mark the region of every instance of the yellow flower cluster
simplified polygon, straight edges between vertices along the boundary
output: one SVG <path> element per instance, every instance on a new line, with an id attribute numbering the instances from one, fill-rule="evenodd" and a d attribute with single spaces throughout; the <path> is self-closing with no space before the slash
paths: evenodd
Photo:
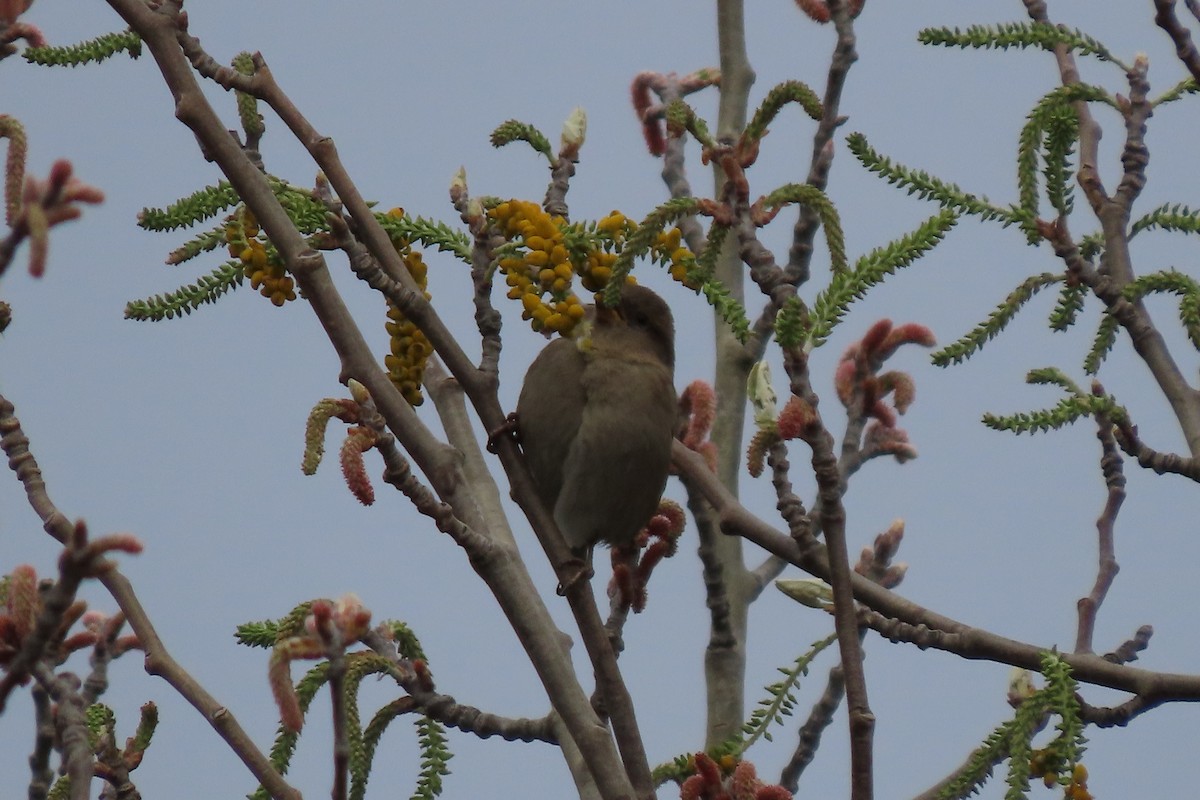
<path id="1" fill-rule="evenodd" d="M 432 346 L 421 330 L 397 307 L 388 301 L 386 329 L 390 339 L 390 353 L 383 359 L 389 378 L 400 391 L 407 402 L 417 407 L 423 403 L 421 388 L 424 371 L 429 357 L 432 353 Z M 410 274 L 429 300 L 430 295 L 426 290 L 428 281 L 427 268 L 420 252 L 412 249 L 407 240 L 395 237 L 393 244 L 397 252 L 402 258 Z M 395 208 L 388 212 L 389 217 L 401 218 L 404 214 L 403 209 Z"/>
<path id="2" fill-rule="evenodd" d="M 612 278 L 614 266 L 626 241 L 639 229 L 636 223 L 616 209 L 596 222 L 590 234 L 568 225 L 561 217 L 552 217 L 534 202 L 515 199 L 497 204 L 487 213 L 507 240 L 518 245 L 516 251 L 501 258 L 498 264 L 509 288 L 508 298 L 522 302 L 524 319 L 529 320 L 534 330 L 569 334 L 584 316 L 584 309 L 578 297 L 570 290 L 575 276 L 589 292 L 601 292 Z M 687 272 L 695 266 L 695 257 L 681 243 L 682 234 L 677 227 L 658 235 L 651 248 L 649 257 L 667 267 L 673 278 L 695 290 L 699 285 L 686 279 Z"/>
<path id="3" fill-rule="evenodd" d="M 687 278 L 688 271 L 695 267 L 695 257 L 689 249 L 681 244 L 682 233 L 678 226 L 659 234 L 651 248 L 651 256 L 656 262 L 664 265 L 673 279 L 691 289 L 696 290 L 700 288 L 700 284 Z"/>
<path id="4" fill-rule="evenodd" d="M 498 204 L 488 212 L 508 240 L 521 239 L 523 249 L 521 253 L 501 258 L 498 267 L 505 274 L 509 298 L 521 301 L 523 307 L 522 318 L 530 321 L 534 330 L 569 333 L 584 315 L 584 308 L 578 297 L 570 289 L 575 272 L 566 246 L 560 217 L 552 217 L 535 203 L 516 199 Z"/>
<path id="5" fill-rule="evenodd" d="M 598 292 L 606 286 L 612 275 L 612 267 L 620 254 L 614 251 L 624 244 L 627 237 L 636 231 L 637 225 L 618 210 L 614 210 L 596 222 L 596 231 L 606 238 L 603 250 L 594 250 L 589 252 L 587 265 L 581 279 L 582 284 L 591 291 Z"/>
<path id="6" fill-rule="evenodd" d="M 1032 775 L 1042 777 L 1044 784 L 1048 789 L 1060 784 L 1059 772 L 1066 766 L 1046 749 L 1038 749 L 1031 752 L 1030 771 Z M 1072 769 L 1070 779 L 1064 786 L 1064 800 L 1093 800 L 1093 796 L 1087 787 L 1088 771 L 1082 763 L 1076 763 Z"/>
<path id="7" fill-rule="evenodd" d="M 260 228 L 252 212 L 243 205 L 230 217 L 225 229 L 225 237 L 230 255 L 241 260 L 243 264 L 243 273 L 250 281 L 252 287 L 278 307 L 296 298 L 293 278 L 287 274 L 283 264 L 269 256 L 263 243 L 258 237 Z"/>

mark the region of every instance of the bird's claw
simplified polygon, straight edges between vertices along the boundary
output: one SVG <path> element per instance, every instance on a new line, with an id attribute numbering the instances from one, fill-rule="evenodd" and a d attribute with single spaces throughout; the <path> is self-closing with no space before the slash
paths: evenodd
<path id="1" fill-rule="evenodd" d="M 560 596 L 564 596 L 580 582 L 590 580 L 595 573 L 589 559 L 574 557 L 562 563 L 558 571 L 561 576 L 565 573 L 565 577 L 561 579 L 556 589 L 556 593 Z"/>
<path id="2" fill-rule="evenodd" d="M 492 454 L 496 454 L 499 442 L 503 438 L 507 438 L 519 445 L 521 440 L 520 433 L 519 418 L 516 412 L 509 414 L 501 425 L 489 433 L 486 443 L 486 450 Z"/>

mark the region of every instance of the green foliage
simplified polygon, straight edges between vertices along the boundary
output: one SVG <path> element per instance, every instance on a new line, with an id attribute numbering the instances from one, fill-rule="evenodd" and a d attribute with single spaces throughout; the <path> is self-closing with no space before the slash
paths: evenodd
<path id="1" fill-rule="evenodd" d="M 396 667 L 391 661 L 370 650 L 347 653 L 345 657 L 346 670 L 343 684 L 346 714 L 345 724 L 350 753 L 349 771 L 351 780 L 349 797 L 353 800 L 361 800 L 365 795 L 374 758 L 382 736 L 396 716 L 414 711 L 411 702 L 404 698 L 387 703 L 375 713 L 366 728 L 362 728 L 359 701 L 359 691 L 364 679 L 372 675 L 396 675 Z M 441 794 L 443 777 L 450 773 L 446 763 L 452 758 L 442 724 L 421 715 L 415 719 L 421 756 L 421 766 L 412 799 L 431 800 Z M 319 689 L 329 681 L 329 664 L 324 661 L 309 670 L 296 686 L 296 693 L 302 713 L 306 714 Z M 271 762 L 282 774 L 286 774 L 300 736 L 280 727 L 270 754 Z M 264 639 L 268 629 L 290 627 L 290 616 L 279 623 L 252 623 L 239 627 L 239 639 L 254 638 L 256 644 Z M 404 633 L 410 649 L 420 650 L 419 644 L 402 623 L 390 623 L 393 630 Z M 261 786 L 250 797 L 256 800 L 265 800 L 269 796 Z"/>
<path id="2" fill-rule="evenodd" d="M 604 303 L 615 304 L 625 277 L 629 274 L 636 259 L 648 254 L 656 239 L 667 227 L 675 225 L 680 219 L 695 214 L 699 206 L 699 201 L 693 197 L 679 197 L 668 200 L 649 213 L 625 242 L 617 259 L 613 264 L 611 277 L 604 293 Z"/>
<path id="3" fill-rule="evenodd" d="M 156 321 L 189 315 L 195 309 L 207 303 L 212 303 L 231 289 L 243 283 L 243 270 L 241 261 L 231 259 L 206 276 L 201 276 L 195 284 L 189 284 L 177 290 L 142 300 L 128 301 L 125 310 L 125 318 L 140 321 Z"/>
<path id="4" fill-rule="evenodd" d="M 1178 203 L 1174 204 L 1164 204 L 1144 215 L 1131 225 L 1129 234 L 1130 238 L 1145 230 L 1156 228 L 1168 231 L 1191 233 L 1200 233 L 1200 211 L 1194 210 L 1185 205 Z"/>
<path id="5" fill-rule="evenodd" d="M 775 321 L 775 336 L 781 346 L 786 348 L 798 346 L 801 342 L 810 326 L 808 322 L 810 312 L 803 300 L 798 296 L 791 296 L 780 309 Z"/>
<path id="6" fill-rule="evenodd" d="M 497 148 L 502 147 L 516 141 L 525 141 L 536 151 L 542 154 L 553 164 L 555 159 L 549 140 L 533 125 L 515 120 L 508 120 L 497 127 L 490 136 L 490 143 Z"/>
<path id="7" fill-rule="evenodd" d="M 713 148 L 716 143 L 712 138 L 705 121 L 684 101 L 677 99 L 668 104 L 664 112 L 664 117 L 669 134 L 679 136 L 685 131 L 689 132 L 704 148 Z"/>
<path id="8" fill-rule="evenodd" d="M 248 646 L 268 649 L 274 647 L 278 640 L 279 623 L 272 620 L 266 620 L 255 622 L 249 622 L 238 625 L 235 634 L 236 641 L 240 644 Z"/>
<path id="9" fill-rule="evenodd" d="M 917 39 L 923 44 L 964 48 L 997 49 L 1007 50 L 1011 48 L 1024 49 L 1031 47 L 1050 50 L 1062 43 L 1077 54 L 1095 56 L 1100 60 L 1113 62 L 1128 71 L 1099 41 L 1077 30 L 1042 22 L 1015 22 L 998 24 L 993 26 L 973 25 L 964 30 L 957 28 L 929 28 L 919 31 Z"/>
<path id="10" fill-rule="evenodd" d="M 749 323 L 744 307 L 736 300 L 725 286 L 718 281 L 710 279 L 704 282 L 701 287 L 701 291 L 709 304 L 714 310 L 729 327 L 737 340 L 744 344 L 749 336 Z"/>
<path id="11" fill-rule="evenodd" d="M 1200 86 L 1193 77 L 1189 76 L 1181 81 L 1169 90 L 1158 97 L 1151 101 L 1151 106 L 1155 107 L 1175 101 L 1186 95 L 1200 91 Z"/>
<path id="12" fill-rule="evenodd" d="M 448 741 L 443 727 L 437 722 L 423 715 L 415 721 L 418 737 L 418 744 L 422 753 L 420 770 L 415 791 L 412 796 L 412 800 L 429 800 L 440 795 L 442 790 L 442 778 L 450 773 L 447 763 L 453 756 L 448 747 Z"/>
<path id="13" fill-rule="evenodd" d="M 280 725 L 269 755 L 270 762 L 281 775 L 286 775 L 299 738 L 299 734 L 288 730 Z M 327 681 L 328 663 L 322 662 L 309 670 L 296 686 L 297 699 L 302 713 L 306 714 L 309 706 L 321 686 Z M 249 800 L 267 800 L 270 796 L 266 789 L 260 786 L 248 796 Z"/>
<path id="14" fill-rule="evenodd" d="M 1115 316 L 1106 312 L 1102 317 L 1091 347 L 1083 362 L 1083 368 L 1087 374 L 1096 375 L 1101 364 L 1115 344 L 1117 333 L 1119 329 L 1119 323 Z"/>
<path id="15" fill-rule="evenodd" d="M 723 225 L 714 221 L 710 226 L 703 251 L 697 255 L 695 267 L 696 275 L 688 274 L 689 279 L 694 277 L 702 281 L 706 281 L 710 279 L 715 269 L 715 265 L 730 229 L 727 225 Z"/>
<path id="16" fill-rule="evenodd" d="M 1200 349 L 1200 283 L 1185 274 L 1172 269 L 1148 274 L 1140 277 L 1126 285 L 1122 291 L 1122 296 L 1131 302 L 1141 301 L 1148 294 L 1173 294 L 1180 297 L 1179 312 L 1181 323 L 1194 346 Z M 1120 324 L 1110 310 L 1106 310 L 1099 326 L 1091 348 L 1085 359 L 1084 368 L 1089 374 L 1096 374 L 1104 359 L 1114 346 Z"/>
<path id="17" fill-rule="evenodd" d="M 762 203 L 765 208 L 774 209 L 790 204 L 799 203 L 807 206 L 816 212 L 824 229 L 831 259 L 831 268 L 835 273 L 846 271 L 848 267 L 843 234 L 838 213 L 829 199 L 820 189 L 809 184 L 788 184 L 778 188 L 763 198 Z"/>
<path id="18" fill-rule="evenodd" d="M 405 623 L 395 620 L 390 620 L 383 623 L 384 626 L 390 629 L 392 637 L 396 644 L 398 651 L 402 657 L 412 660 L 427 660 L 419 640 L 415 634 Z"/>
<path id="19" fill-rule="evenodd" d="M 777 669 L 784 676 L 782 680 L 764 687 L 769 696 L 759 702 L 748 721 L 744 724 L 741 732 L 706 752 L 718 764 L 728 756 L 740 761 L 745 752 L 759 739 L 773 740 L 769 730 L 771 724 L 783 724 L 784 717 L 791 716 L 796 700 L 793 691 L 798 685 L 801 677 L 806 676 L 813 660 L 822 652 L 838 640 L 835 632 L 821 640 L 814 642 L 808 651 L 799 656 L 790 667 Z M 656 766 L 652 772 L 653 783 L 657 786 L 669 780 L 681 782 L 695 771 L 692 754 L 682 754 L 675 757 L 669 762 Z"/>
<path id="20" fill-rule="evenodd" d="M 1104 252 L 1105 246 L 1104 234 L 1102 230 L 1086 235 L 1078 241 L 1079 256 L 1085 260 L 1091 261 L 1097 258 Z"/>
<path id="21" fill-rule="evenodd" d="M 115 714 L 109 706 L 101 703 L 93 703 L 85 709 L 84 716 L 88 732 L 89 745 L 94 749 L 98 744 L 101 736 L 107 734 L 111 737 L 115 732 L 116 719 Z"/>
<path id="22" fill-rule="evenodd" d="M 218 227 L 202 232 L 170 253 L 167 260 L 169 264 L 176 265 L 186 262 L 206 252 L 211 252 L 226 245 L 224 227 Z"/>
<path id="23" fill-rule="evenodd" d="M 298 188 L 272 176 L 268 176 L 268 180 L 277 199 L 289 218 L 303 234 L 310 234 L 328 229 L 326 218 L 327 210 L 324 205 L 313 197 L 310 191 Z"/>
<path id="24" fill-rule="evenodd" d="M 943 210 L 922 223 L 916 230 L 872 251 L 858 260 L 854 269 L 833 273 L 829 284 L 813 301 L 808 322 L 807 341 L 811 349 L 822 345 L 854 301 L 865 296 L 868 290 L 898 269 L 908 266 L 938 244 L 944 237 L 947 231 L 956 224 L 958 217 L 952 210 Z"/>
<path id="25" fill-rule="evenodd" d="M 1012 719 L 999 725 L 970 756 L 967 761 L 936 796 L 940 800 L 958 800 L 978 793 L 991 774 L 995 765 L 1007 759 L 1008 763 L 1006 800 L 1026 800 L 1031 779 L 1037 769 L 1037 778 L 1047 774 L 1070 776 L 1083 753 L 1086 740 L 1083 736 L 1075 683 L 1066 662 L 1053 653 L 1044 653 L 1042 660 L 1042 672 L 1046 685 L 1025 697 L 1016 708 Z M 1054 726 L 1058 734 L 1043 748 L 1034 749 L 1033 739 L 1043 729 L 1047 715 L 1056 715 L 1060 721 Z"/>
<path id="26" fill-rule="evenodd" d="M 146 702 L 140 709 L 139 723 L 134 735 L 127 744 L 125 749 L 143 753 L 149 746 L 158 723 L 159 717 L 156 704 L 152 702 Z"/>
<path id="27" fill-rule="evenodd" d="M 854 156 L 870 171 L 878 175 L 886 181 L 924 200 L 931 200 L 946 208 L 954 210 L 962 214 L 975 215 L 986 221 L 997 220 L 1005 226 L 1021 223 L 1027 218 L 1024 211 L 1014 205 L 1004 208 L 991 204 L 986 197 L 967 193 L 955 184 L 945 182 L 922 171 L 913 170 L 896 163 L 872 149 L 862 133 L 852 133 L 847 138 L 847 145 Z"/>
<path id="28" fill-rule="evenodd" d="M 1059 299 L 1049 318 L 1051 329 L 1060 332 L 1064 331 L 1075 323 L 1078 313 L 1083 307 L 1088 294 L 1087 287 L 1080 283 L 1073 284 L 1064 282 L 1060 292 Z"/>
<path id="29" fill-rule="evenodd" d="M 240 624 L 236 629 L 235 638 L 239 644 L 253 647 L 272 648 L 283 638 L 300 633 L 304 628 L 305 620 L 311 611 L 312 601 L 306 601 L 297 605 L 283 617 L 277 620 L 266 620 Z"/>
<path id="30" fill-rule="evenodd" d="M 145 208 L 139 213 L 137 224 L 144 229 L 154 231 L 169 231 L 185 227 L 190 227 L 196 223 L 213 217 L 220 213 L 237 205 L 240 199 L 230 183 L 226 181 L 221 181 L 215 186 L 206 187 L 162 209 Z"/>
<path id="31" fill-rule="evenodd" d="M 1030 244 L 1037 244 L 1042 238 L 1035 224 L 1038 213 L 1038 167 L 1039 155 L 1043 164 L 1042 174 L 1045 181 L 1047 197 L 1058 215 L 1065 217 L 1071 212 L 1074 180 L 1070 159 L 1078 134 L 1078 117 L 1071 103 L 1082 101 L 1116 103 L 1104 89 L 1084 84 L 1073 84 L 1055 89 L 1040 99 L 1028 116 L 1019 138 L 1018 151 L 1018 171 L 1019 203 L 1022 213 L 1021 225 Z"/>
<path id="32" fill-rule="evenodd" d="M 1049 273 L 1043 273 L 1028 278 L 1009 294 L 1007 298 L 991 313 L 987 319 L 957 341 L 932 354 L 932 360 L 935 365 L 943 367 L 960 363 L 968 358 L 1001 332 L 1015 316 L 1022 306 L 1042 289 L 1049 285 L 1062 282 L 1065 277 Z"/>
<path id="33" fill-rule="evenodd" d="M 1067 395 L 1052 408 L 1003 416 L 988 413 L 983 415 L 982 421 L 986 426 L 996 430 L 1007 430 L 1018 434 L 1042 432 L 1063 427 L 1083 417 L 1090 417 L 1102 414 L 1114 422 L 1128 418 L 1124 409 L 1111 395 L 1101 395 L 1085 392 L 1056 368 L 1048 367 L 1030 371 L 1026 379 L 1028 383 L 1055 385 L 1066 391 Z"/>
<path id="34" fill-rule="evenodd" d="M 471 239 L 466 234 L 440 222 L 417 216 L 405 215 L 399 218 L 385 214 L 376 214 L 376 219 L 392 238 L 400 237 L 411 243 L 418 243 L 425 247 L 436 247 L 439 252 L 448 252 L 469 265 L 471 261 Z"/>
<path id="35" fill-rule="evenodd" d="M 120 52 L 127 52 L 131 58 L 138 58 L 141 54 L 142 43 L 140 37 L 130 30 L 107 34 L 70 46 L 27 47 L 23 52 L 24 58 L 30 63 L 45 66 L 77 66 L 92 62 L 99 63 Z"/>
<path id="36" fill-rule="evenodd" d="M 244 132 L 250 137 L 259 137 L 265 132 L 265 126 L 261 115 L 258 110 L 258 100 L 254 96 L 240 91 L 235 92 L 239 118 Z M 233 69 L 242 74 L 249 76 L 254 74 L 255 69 L 252 54 L 244 51 L 233 58 L 232 63 Z"/>
<path id="37" fill-rule="evenodd" d="M 809 117 L 819 121 L 823 115 L 822 105 L 815 92 L 801 81 L 793 80 L 779 84 L 770 90 L 743 132 L 743 139 L 754 141 L 761 139 L 767 132 L 768 128 L 785 104 L 792 102 L 798 103 Z"/>
<path id="38" fill-rule="evenodd" d="M 774 740 L 769 731 L 771 724 L 782 724 L 785 716 L 791 716 L 796 701 L 793 690 L 799 683 L 801 677 L 806 676 L 813 659 L 838 640 L 835 632 L 821 640 L 814 642 L 809 650 L 798 657 L 790 668 L 778 668 L 784 679 L 764 687 L 768 694 L 766 698 L 759 701 L 749 720 L 743 726 L 742 733 L 745 737 L 741 742 L 737 753 L 742 753 L 749 749 L 760 737 L 770 741 Z"/>
<path id="39" fill-rule="evenodd" d="M 187 315 L 204 304 L 212 303 L 236 286 L 242 285 L 251 268 L 239 259 L 226 262 L 207 275 L 172 292 L 126 303 L 125 317 L 129 319 L 158 321 Z M 204 188 L 164 208 L 145 208 L 138 214 L 138 226 L 151 231 L 169 231 L 196 225 L 238 205 L 240 198 L 229 182 L 221 181 L 217 185 Z M 311 236 L 328 233 L 327 208 L 308 192 L 272 176 L 267 177 L 278 202 L 301 233 Z M 171 253 L 167 260 L 168 264 L 180 264 L 206 252 L 214 251 L 228 243 L 227 230 L 241 230 L 241 222 L 231 223 L 228 218 L 212 228 L 200 233 Z M 419 219 L 415 221 L 404 220 L 401 229 L 435 240 L 441 249 L 470 249 L 461 233 L 457 241 L 450 229 Z M 262 245 L 272 262 L 279 263 L 278 255 L 268 240 Z M 385 228 L 397 221 L 390 219 Z"/>

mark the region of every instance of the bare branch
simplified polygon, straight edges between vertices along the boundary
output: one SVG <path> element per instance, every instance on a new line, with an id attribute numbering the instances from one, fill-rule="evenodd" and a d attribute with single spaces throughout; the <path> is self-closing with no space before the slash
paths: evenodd
<path id="1" fill-rule="evenodd" d="M 1190 32 L 1179 20 L 1175 12 L 1175 0 L 1153 0 L 1156 10 L 1155 23 L 1166 32 L 1175 45 L 1177 56 L 1198 83 L 1200 81 L 1200 54 L 1192 40 Z M 1197 10 L 1189 4 L 1195 16 Z"/>
<path id="2" fill-rule="evenodd" d="M 1103 510 L 1096 523 L 1098 536 L 1098 569 L 1096 579 L 1091 593 L 1078 601 L 1078 627 L 1075 649 L 1075 653 L 1092 653 L 1096 615 L 1119 569 L 1115 556 L 1114 533 L 1116 518 L 1125 497 L 1125 478 L 1123 472 L 1123 462 L 1118 452 L 1112 424 L 1104 414 L 1096 417 L 1097 437 L 1101 441 L 1102 453 L 1100 464 L 1107 489 L 1107 499 Z"/>

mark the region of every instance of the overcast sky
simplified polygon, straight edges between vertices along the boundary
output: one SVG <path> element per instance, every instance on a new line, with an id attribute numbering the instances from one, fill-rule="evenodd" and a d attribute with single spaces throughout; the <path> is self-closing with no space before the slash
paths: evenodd
<path id="1" fill-rule="evenodd" d="M 174 655 L 269 749 L 277 719 L 266 684 L 267 654 L 234 644 L 235 624 L 283 615 L 298 601 L 356 591 L 378 619 L 401 618 L 421 637 L 440 691 L 497 714 L 540 717 L 547 701 L 502 615 L 457 548 L 381 483 L 376 506 L 365 510 L 345 489 L 334 463 L 307 479 L 299 471 L 305 415 L 319 398 L 342 395 L 334 353 L 304 302 L 276 309 L 247 287 L 185 319 L 153 324 L 122 320 L 124 303 L 188 284 L 220 263 L 214 258 L 169 268 L 161 262 L 188 234 L 148 234 L 133 226 L 139 208 L 164 205 L 220 178 L 173 115 L 170 97 L 149 55 L 71 70 L 36 68 L 15 57 L 0 64 L 0 108 L 27 126 L 31 174 L 44 176 L 55 158 L 71 158 L 80 178 L 105 190 L 107 202 L 53 232 L 47 276 L 35 282 L 18 263 L 0 283 L 15 320 L 0 342 L 0 390 L 15 404 L 56 503 L 97 533 L 133 531 L 147 546 L 142 556 L 120 559 Z M 544 161 L 522 146 L 493 151 L 487 136 L 510 117 L 536 124 L 556 142 L 562 121 L 576 105 L 588 111 L 588 137 L 569 198 L 574 219 L 596 218 L 616 207 L 638 220 L 667 196 L 630 107 L 628 85 L 639 70 L 688 72 L 718 63 L 711 5 L 685 1 L 340 3 L 210 0 L 190 7 L 191 29 L 221 63 L 243 50 L 261 50 L 283 88 L 322 133 L 332 136 L 365 197 L 455 223 L 446 188 L 463 165 L 473 194 L 541 199 L 545 189 Z M 1056 365 L 1086 385 L 1080 365 L 1098 319 L 1094 302 L 1071 334 L 1051 334 L 1044 323 L 1055 296 L 1047 291 L 970 364 L 943 371 L 908 347 L 892 363 L 914 375 L 919 399 L 902 422 L 922 455 L 909 465 L 877 460 L 853 478 L 847 500 L 852 554 L 898 517 L 906 519 L 904 596 L 963 621 L 1040 646 L 1073 647 L 1076 599 L 1089 591 L 1095 574 L 1095 520 L 1105 499 L 1095 435 L 1088 424 L 1031 439 L 989 431 L 979 415 L 1051 407 L 1060 395 L 1022 382 L 1029 368 Z M 951 51 L 917 44 L 918 29 L 1023 19 L 1018 1 L 873 0 L 857 23 L 859 60 L 850 73 L 831 185 L 852 259 L 904 233 L 937 210 L 870 177 L 846 151 L 843 134 L 861 130 L 880 151 L 1007 205 L 1015 199 L 1016 138 L 1028 109 L 1059 82 L 1051 55 L 1043 52 Z M 945 775 L 1006 716 L 1006 669 L 867 636 L 866 647 L 880 798 L 912 796 Z M 1193 484 L 1126 466 L 1129 496 L 1116 528 L 1121 572 L 1100 615 L 1095 648 L 1113 649 L 1146 622 L 1157 630 L 1140 667 L 1194 673 L 1200 657 L 1196 620 L 1199 499 Z M 841 351 L 879 317 L 927 323 L 944 344 L 968 331 L 1029 274 L 1061 269 L 1049 248 L 1028 248 L 1019 232 L 965 218 L 938 249 L 858 304 L 812 364 L 826 388 Z M 702 658 L 708 621 L 693 529 L 676 557 L 656 571 L 647 612 L 629 621 L 622 661 L 654 764 L 703 745 Z M 111 669 L 120 737 L 132 734 L 138 706 L 151 698 L 160 705 L 161 727 L 135 779 L 145 798 L 241 797 L 255 782 L 201 718 L 130 654 Z M 1097 797 L 1182 796 L 1200 784 L 1195 707 L 1161 708 L 1117 732 L 1089 730 L 1091 786 Z M 569 778 L 555 750 L 450 732 L 454 758 L 445 797 L 569 796 Z M 833 37 L 784 0 L 746 4 L 755 105 L 774 84 L 796 78 L 821 91 Z M 1184 77 L 1150 4 L 1051 0 L 1051 16 L 1100 38 L 1122 60 L 1147 52 L 1154 95 Z M 748 709 L 798 654 L 830 631 L 830 620 L 770 592 L 752 609 Z M 1150 179 L 1139 212 L 1169 201 L 1197 205 L 1196 103 L 1165 105 L 1150 121 Z M 1183 438 L 1145 370 L 1122 340 L 1101 375 L 1157 449 L 1181 451 Z M 27 562 L 52 575 L 57 554 L 13 479 L 0 480 L 0 572 Z M 679 322 L 677 385 L 712 377 L 711 328 L 702 302 L 643 266 L 638 279 L 664 290 Z M 776 120 L 750 178 L 756 195 L 806 176 L 813 124 L 793 109 Z M 104 2 L 38 2 L 26 15 L 53 44 L 67 44 L 124 27 Z M 17 694 L 0 723 L 0 795 L 23 793 L 32 738 L 27 694 Z M 450 257 L 427 253 L 434 302 L 474 354 L 466 268 Z M 331 785 L 326 700 L 322 694 L 289 776 L 308 797 L 326 796 Z M 408 796 L 418 764 L 411 725 L 395 723 L 371 774 L 375 797 Z M 800 787 L 803 797 L 840 797 L 849 790 L 845 719 L 841 713 Z M 501 400 L 512 408 L 525 369 L 542 342 L 507 308 Z M 263 154 L 270 171 L 304 187 L 316 169 L 269 111 Z M 1139 272 L 1195 266 L 1194 240 L 1145 233 L 1134 248 Z M 333 261 L 337 281 L 382 355 L 387 348 L 382 303 Z M 527 526 L 514 518 L 518 539 L 557 619 L 569 630 L 570 616 Z M 795 722 L 747 754 L 772 781 L 792 750 Z M 1173 302 L 1150 303 L 1187 376 L 1200 362 L 1179 330 Z M 1115 114 L 1103 109 L 1102 176 L 1114 186 L 1122 129 Z M 774 514 L 769 480 L 743 478 L 744 501 L 766 519 Z M 798 696 L 800 720 L 823 688 L 832 655 L 820 660 Z M 1085 78 L 1125 92 L 1119 68 L 1083 61 Z M 785 259 L 792 218 L 784 214 L 763 238 Z M 804 446 L 794 446 L 795 480 L 811 501 Z M 231 97 L 209 93 L 231 128 L 237 123 Z M 691 98 L 715 126 L 715 92 Z M 1072 232 L 1094 230 L 1081 197 Z M 367 687 L 376 706 L 396 695 L 390 684 Z M 1090 703 L 1121 702 L 1119 694 L 1085 688 Z M 692 161 L 694 189 L 705 193 L 709 171 Z M 115 607 L 95 586 L 85 594 L 101 610 Z M 837 428 L 842 422 L 831 392 L 823 409 Z"/>

